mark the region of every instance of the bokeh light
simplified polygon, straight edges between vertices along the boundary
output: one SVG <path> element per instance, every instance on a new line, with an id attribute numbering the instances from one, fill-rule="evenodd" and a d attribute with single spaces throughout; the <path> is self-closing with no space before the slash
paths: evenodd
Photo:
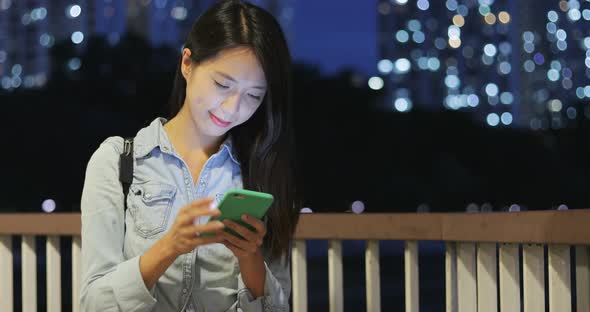
<path id="1" fill-rule="evenodd" d="M 52 199 L 47 199 L 43 201 L 41 207 L 43 211 L 47 213 L 51 213 L 55 211 L 56 207 L 56 202 Z"/>

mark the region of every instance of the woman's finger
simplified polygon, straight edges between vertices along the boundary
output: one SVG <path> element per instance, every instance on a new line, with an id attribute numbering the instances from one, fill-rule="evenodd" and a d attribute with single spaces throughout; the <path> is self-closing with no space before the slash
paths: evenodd
<path id="1" fill-rule="evenodd" d="M 192 236 L 196 234 L 197 233 L 215 233 L 219 232 L 225 228 L 225 226 L 222 222 L 218 221 L 213 221 L 200 225 L 191 225 L 184 227 L 180 230 L 182 234 L 183 235 L 188 236 Z"/>
<path id="2" fill-rule="evenodd" d="M 238 257 L 242 257 L 247 255 L 247 252 L 240 248 L 227 241 L 224 241 L 223 244 L 234 253 L 234 255 Z"/>
<path id="3" fill-rule="evenodd" d="M 265 225 L 263 221 L 255 217 L 248 215 L 243 215 L 241 219 L 245 222 L 249 224 L 257 230 L 255 231 L 263 236 L 266 234 L 266 229 Z"/>
<path id="4" fill-rule="evenodd" d="M 249 252 L 255 252 L 257 248 L 257 247 L 254 242 L 250 242 L 246 240 L 240 238 L 232 234 L 227 232 L 220 233 L 225 239 L 225 240 L 244 251 Z"/>
<path id="5" fill-rule="evenodd" d="M 220 243 L 224 242 L 224 237 L 223 237 L 219 235 L 214 235 L 216 236 L 206 237 L 197 237 L 191 238 L 187 240 L 187 243 L 194 247 L 196 247 L 201 245 L 205 245 L 215 243 Z"/>
<path id="6" fill-rule="evenodd" d="M 210 216 L 212 217 L 220 215 L 220 211 L 213 206 L 212 207 L 213 201 L 209 200 L 210 201 L 201 201 L 200 204 L 191 204 L 185 208 L 181 222 L 181 224 L 185 225 L 190 223 L 194 223 L 195 219 L 202 216 Z"/>
<path id="7" fill-rule="evenodd" d="M 226 226 L 241 235 L 246 240 L 250 242 L 255 243 L 260 239 L 256 233 L 237 223 L 231 220 L 227 219 L 223 221 Z"/>

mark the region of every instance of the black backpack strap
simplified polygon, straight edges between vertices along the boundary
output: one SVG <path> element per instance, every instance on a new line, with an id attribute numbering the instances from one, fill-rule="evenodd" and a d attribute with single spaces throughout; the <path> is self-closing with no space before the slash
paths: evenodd
<path id="1" fill-rule="evenodd" d="M 126 212 L 127 208 L 127 197 L 131 183 L 132 183 L 133 179 L 134 164 L 133 159 L 133 142 L 134 138 L 125 138 L 124 143 L 124 151 L 120 154 L 119 169 L 119 179 L 122 185 L 124 197 L 124 211 L 123 215 L 125 219 Z"/>

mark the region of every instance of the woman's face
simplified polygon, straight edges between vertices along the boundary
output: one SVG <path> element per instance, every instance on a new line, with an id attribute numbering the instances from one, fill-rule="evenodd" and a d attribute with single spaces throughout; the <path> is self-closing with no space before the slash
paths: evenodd
<path id="1" fill-rule="evenodd" d="M 266 93 L 267 84 L 265 76 L 259 61 L 250 49 L 245 47 L 238 47 L 222 51 L 218 55 L 199 64 L 191 62 L 189 49 L 184 49 L 182 59 L 182 73 L 187 82 L 186 95 L 183 109 L 186 109 L 201 135 L 216 137 L 223 136 L 228 130 L 245 122 L 251 117 L 261 104 Z"/>

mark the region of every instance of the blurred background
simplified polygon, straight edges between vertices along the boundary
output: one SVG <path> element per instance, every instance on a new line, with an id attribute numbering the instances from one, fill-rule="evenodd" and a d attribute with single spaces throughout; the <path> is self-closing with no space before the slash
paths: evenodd
<path id="1" fill-rule="evenodd" d="M 296 131 L 306 183 L 306 205 L 315 211 L 346 211 L 355 201 L 370 211 L 423 211 L 504 210 L 515 204 L 522 209 L 553 209 L 565 204 L 569 209 L 587 206 L 585 178 L 589 176 L 590 152 L 587 142 L 590 113 L 590 1 L 477 0 L 417 1 L 343 1 L 261 0 L 252 2 L 270 10 L 281 23 L 289 39 L 295 70 Z M 91 154 L 107 136 L 132 134 L 158 116 L 165 116 L 174 71 L 184 39 L 196 17 L 215 1 L 146 0 L 134 1 L 98 0 L 0 0 L 0 108 L 4 117 L 4 211 L 41 211 L 43 204 L 55 212 L 78 211 L 85 166 Z"/>
<path id="2" fill-rule="evenodd" d="M 589 208 L 587 178 L 590 172 L 590 0 L 370 0 L 348 1 L 260 0 L 251 2 L 272 11 L 287 34 L 294 62 L 296 133 L 305 182 L 305 205 L 316 212 L 343 212 L 354 206 L 369 212 L 414 212 L 535 210 Z M 131 136 L 156 117 L 168 114 L 166 104 L 182 45 L 194 20 L 215 1 L 149 0 L 0 0 L 0 104 L 3 132 L 2 212 L 79 212 L 84 173 L 89 157 L 104 139 L 111 135 Z M 443 269 L 440 265 L 429 272 L 438 279 L 422 283 L 432 304 L 443 302 Z M 394 265 L 383 269 L 384 279 L 394 274 L 396 283 L 384 283 L 383 290 L 401 294 L 401 267 Z M 362 269 L 347 276 L 352 285 L 364 286 Z M 401 250 L 396 242 L 382 242 L 384 257 L 391 250 Z M 354 296 L 359 289 L 348 287 L 345 298 L 355 298 L 363 305 L 364 295 Z M 440 245 L 432 245 L 430 249 L 438 264 L 443 263 Z M 362 253 L 362 242 L 347 242 L 344 249 Z M 325 242 L 317 242 L 319 248 L 310 250 L 310 255 L 325 256 Z M 327 296 L 310 294 L 310 301 L 320 305 Z M 323 259 L 310 269 L 325 270 Z M 310 285 L 327 285 L 326 279 L 314 281 Z"/>
<path id="3" fill-rule="evenodd" d="M 365 206 L 367 211 L 422 211 L 505 210 L 514 205 L 524 209 L 553 209 L 565 204 L 569 209 L 587 206 L 585 178 L 590 170 L 588 138 L 590 111 L 590 3 L 586 1 L 477 0 L 417 1 L 343 1 L 261 0 L 252 2 L 270 10 L 281 23 L 287 35 L 294 61 L 296 129 L 306 184 L 306 205 L 316 211 L 346 211 L 354 201 Z M 101 141 L 112 135 L 131 135 L 157 116 L 165 116 L 174 71 L 184 39 L 196 17 L 215 1 L 146 0 L 134 1 L 98 0 L 0 0 L 0 108 L 4 117 L 4 211 L 41 211 L 43 206 L 57 212 L 78 211 L 86 163 Z"/>

